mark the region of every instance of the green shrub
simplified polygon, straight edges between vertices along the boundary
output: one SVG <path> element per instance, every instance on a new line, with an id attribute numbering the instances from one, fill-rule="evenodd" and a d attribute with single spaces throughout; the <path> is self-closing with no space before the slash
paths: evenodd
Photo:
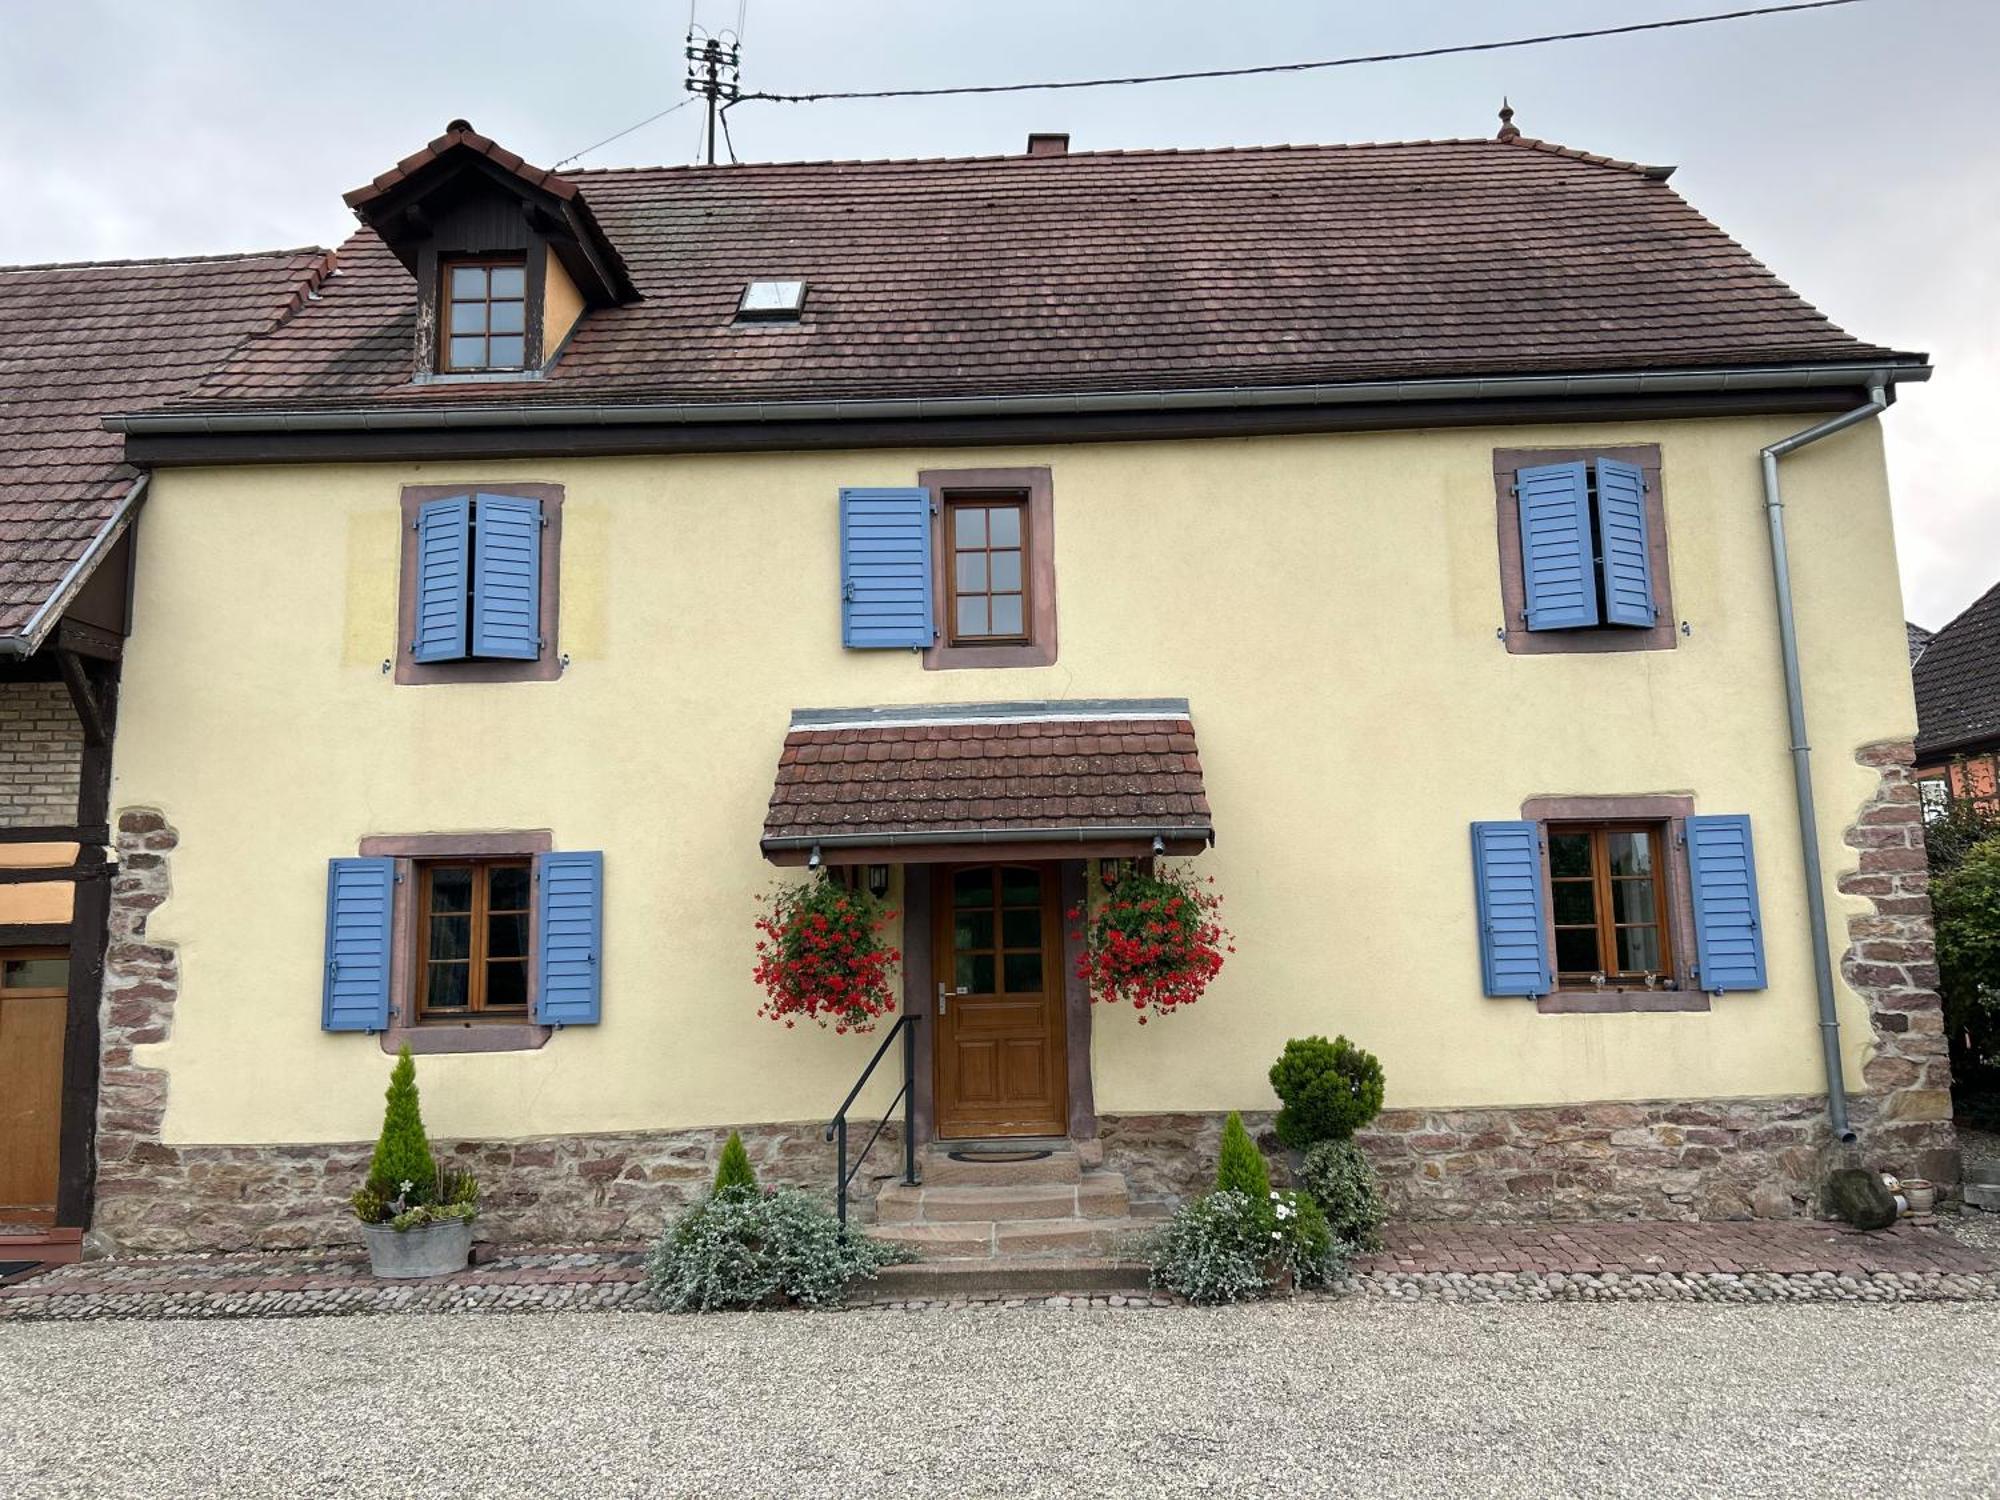
<path id="1" fill-rule="evenodd" d="M 873 1278 L 880 1266 L 916 1258 L 907 1248 L 875 1241 L 857 1232 L 843 1231 L 833 1214 L 798 1189 L 781 1188 L 762 1194 L 738 1188 L 704 1199 L 671 1224 L 648 1260 L 647 1285 L 663 1309 L 677 1312 L 756 1308 L 797 1303 L 812 1306 L 839 1305 L 852 1281 Z"/>
<path id="2" fill-rule="evenodd" d="M 1320 1035 L 1290 1040 L 1268 1076 L 1283 1105 L 1274 1124 L 1279 1139 L 1294 1149 L 1305 1150 L 1323 1140 L 1347 1140 L 1380 1112 L 1383 1100 L 1383 1074 L 1378 1059 L 1341 1036 L 1330 1042 Z"/>
<path id="3" fill-rule="evenodd" d="M 1955 866 L 1933 880 L 1931 888 L 1944 1023 L 1950 1047 L 1955 1094 L 1961 1111 L 1972 1117 L 1986 1113 L 1980 1107 L 2000 1097 L 2000 837 L 1990 837 L 1972 847 Z"/>
<path id="4" fill-rule="evenodd" d="M 413 1058 L 406 1043 L 399 1052 L 386 1093 L 385 1115 L 367 1177 L 367 1185 L 385 1201 L 404 1195 L 411 1204 L 431 1201 L 438 1188 L 439 1169 L 431 1151 L 422 1120 Z"/>
<path id="5" fill-rule="evenodd" d="M 754 1191 L 757 1187 L 757 1180 L 739 1132 L 731 1131 L 721 1155 L 712 1191 L 719 1194 L 727 1190 L 740 1188 Z"/>
<path id="6" fill-rule="evenodd" d="M 1333 1237 L 1323 1216 L 1308 1196 L 1291 1192 L 1271 1193 L 1259 1201 L 1233 1190 L 1217 1190 L 1183 1206 L 1154 1240 L 1149 1253 L 1152 1284 L 1204 1305 L 1262 1298 L 1287 1283 L 1300 1288 L 1330 1285 L 1344 1273 L 1349 1257 L 1348 1248 Z"/>
<path id="7" fill-rule="evenodd" d="M 1348 1141 L 1324 1141 L 1313 1146 L 1305 1155 L 1301 1176 L 1303 1187 L 1323 1212 L 1335 1238 L 1362 1250 L 1380 1248 L 1382 1227 L 1388 1217 L 1375 1172 L 1360 1149 Z"/>
<path id="8" fill-rule="evenodd" d="M 1238 1192 L 1253 1203 L 1263 1203 L 1271 1192 L 1268 1168 L 1258 1148 L 1249 1135 L 1238 1113 L 1232 1112 L 1226 1120 L 1220 1143 L 1216 1186 L 1218 1190 Z"/>

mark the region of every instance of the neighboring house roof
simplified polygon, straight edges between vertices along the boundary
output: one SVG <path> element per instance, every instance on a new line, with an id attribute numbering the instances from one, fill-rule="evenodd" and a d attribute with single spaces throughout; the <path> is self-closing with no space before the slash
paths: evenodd
<path id="1" fill-rule="evenodd" d="M 1919 723 L 1917 750 L 1920 758 L 1989 741 L 2000 744 L 2000 584 L 1995 585 L 1961 614 L 1935 633 L 1912 668 Z"/>
<path id="2" fill-rule="evenodd" d="M 853 841 L 911 846 L 956 840 L 1044 841 L 1053 833 L 1207 838 L 1212 826 L 1194 734 L 1184 699 L 1126 705 L 1000 704 L 797 713 L 784 744 L 762 836 L 766 848 L 824 840 L 827 859 Z"/>
<path id="3" fill-rule="evenodd" d="M 205 412 L 482 404 L 539 405 L 864 399 L 1287 386 L 1392 377 L 1766 366 L 1869 361 L 1891 354 L 1841 331 L 1667 187 L 1663 173 L 1530 140 L 1485 140 L 594 171 L 554 179 L 503 154 L 502 167 L 552 193 L 572 184 L 627 265 L 642 300 L 590 312 L 544 379 L 411 384 L 417 297 L 411 275 L 369 230 L 348 241 L 321 299 L 246 348 L 174 408 Z M 796 323 L 734 321 L 746 283 L 782 277 L 808 282 L 804 314 Z M 421 170 L 433 157 L 421 152 L 398 172 Z"/>
<path id="4" fill-rule="evenodd" d="M 100 426 L 104 415 L 175 396 L 213 369 L 249 336 L 270 328 L 301 300 L 325 268 L 328 252 L 315 248 L 207 258 L 0 267 L 0 637 L 19 636 L 118 511 L 138 472 L 122 463 L 123 437 Z"/>
<path id="5" fill-rule="evenodd" d="M 1934 638 L 1935 633 L 1906 620 L 1906 638 L 1910 661 L 1913 667 L 1920 658 L 1929 644 Z"/>

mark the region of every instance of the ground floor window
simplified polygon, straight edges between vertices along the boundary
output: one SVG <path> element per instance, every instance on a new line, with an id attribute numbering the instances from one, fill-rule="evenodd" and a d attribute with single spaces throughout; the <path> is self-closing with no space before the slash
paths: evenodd
<path id="1" fill-rule="evenodd" d="M 1552 824 L 1546 829 L 1558 986 L 1567 989 L 1672 986 L 1674 957 L 1668 914 L 1664 825 L 1648 823 L 1627 824 Z"/>
<path id="2" fill-rule="evenodd" d="M 426 861 L 418 863 L 418 910 L 421 920 L 416 993 L 419 1019 L 460 1023 L 473 1018 L 524 1020 L 528 1013 L 528 964 L 532 885 L 532 863 L 524 859 Z"/>

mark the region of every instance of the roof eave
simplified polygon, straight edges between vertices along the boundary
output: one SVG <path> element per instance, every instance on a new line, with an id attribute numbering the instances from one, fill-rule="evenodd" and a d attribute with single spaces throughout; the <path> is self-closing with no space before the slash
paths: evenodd
<path id="1" fill-rule="evenodd" d="M 51 591 L 17 632 L 0 635 L 0 656 L 23 657 L 35 654 L 61 616 L 131 524 L 151 477 L 143 473 L 130 487 L 114 511 Z"/>

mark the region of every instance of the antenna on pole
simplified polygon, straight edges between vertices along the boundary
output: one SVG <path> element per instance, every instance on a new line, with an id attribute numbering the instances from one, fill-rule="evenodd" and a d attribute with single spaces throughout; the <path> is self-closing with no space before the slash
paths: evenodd
<path id="1" fill-rule="evenodd" d="M 741 0 L 736 30 L 712 35 L 694 22 L 695 5 L 691 3 L 685 54 L 688 64 L 685 85 L 687 92 L 705 97 L 707 102 L 705 162 L 712 167 L 716 162 L 718 109 L 722 104 L 735 102 L 740 95 L 741 36 L 747 0 Z"/>

